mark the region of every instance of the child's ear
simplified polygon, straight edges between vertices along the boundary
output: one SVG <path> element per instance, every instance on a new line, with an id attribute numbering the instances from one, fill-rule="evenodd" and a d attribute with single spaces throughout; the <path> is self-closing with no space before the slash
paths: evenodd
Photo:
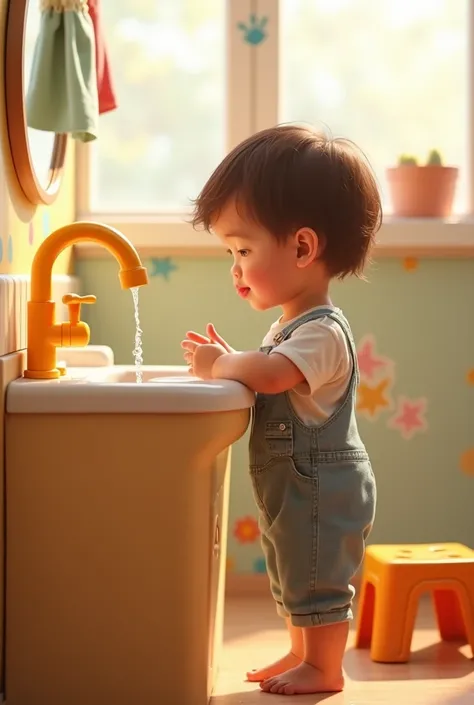
<path id="1" fill-rule="evenodd" d="M 309 228 L 300 228 L 295 234 L 295 240 L 297 251 L 297 266 L 302 268 L 309 265 L 322 254 L 322 242 L 315 232 L 315 231 Z"/>

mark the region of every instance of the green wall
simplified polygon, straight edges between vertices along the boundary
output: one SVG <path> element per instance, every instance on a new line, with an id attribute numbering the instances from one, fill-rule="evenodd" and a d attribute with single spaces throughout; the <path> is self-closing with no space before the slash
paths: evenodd
<path id="1" fill-rule="evenodd" d="M 419 542 L 460 541 L 474 546 L 474 260 L 409 260 L 392 259 L 376 261 L 368 275 L 370 282 L 350 281 L 333 285 L 333 299 L 349 318 L 364 361 L 368 350 L 376 361 L 374 377 L 365 363 L 359 397 L 360 427 L 376 472 L 379 492 L 378 516 L 371 540 L 377 542 Z M 278 312 L 256 313 L 234 295 L 229 276 L 229 261 L 225 259 L 182 258 L 170 261 L 175 268 L 167 272 L 169 262 L 148 260 L 152 283 L 139 292 L 145 364 L 182 364 L 180 341 L 188 329 L 202 330 L 210 320 L 231 344 L 241 349 L 255 348 Z M 117 362 L 131 364 L 134 335 L 132 296 L 120 289 L 115 260 L 78 261 L 77 268 L 85 293 L 96 293 L 97 305 L 87 308 L 93 343 L 112 346 Z M 229 568 L 241 572 L 263 571 L 259 541 L 254 532 L 255 513 L 246 466 L 246 438 L 234 448 L 229 537 Z M 418 428 L 410 435 L 411 420 Z M 401 414 L 407 423 L 396 423 Z"/>

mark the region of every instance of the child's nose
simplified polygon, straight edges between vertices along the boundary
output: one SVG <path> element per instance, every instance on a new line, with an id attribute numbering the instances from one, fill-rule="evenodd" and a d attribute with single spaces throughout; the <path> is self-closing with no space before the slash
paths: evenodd
<path id="1" fill-rule="evenodd" d="M 234 263 L 231 268 L 231 274 L 233 278 L 239 278 L 241 275 L 241 270 L 240 266 L 236 263 Z"/>

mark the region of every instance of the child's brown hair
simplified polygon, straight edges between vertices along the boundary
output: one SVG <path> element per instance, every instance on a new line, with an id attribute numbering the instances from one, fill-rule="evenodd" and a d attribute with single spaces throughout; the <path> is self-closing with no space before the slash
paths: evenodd
<path id="1" fill-rule="evenodd" d="M 310 227 L 321 238 L 324 247 L 322 258 L 331 276 L 341 278 L 349 274 L 361 275 L 382 219 L 382 210 L 379 192 L 373 172 L 363 154 L 352 142 L 342 139 L 332 139 L 305 127 L 290 125 L 283 125 L 261 131 L 248 138 L 231 151 L 214 171 L 196 200 L 192 224 L 209 230 L 222 209 L 230 200 L 235 199 L 237 207 L 281 241 L 302 227 Z"/>

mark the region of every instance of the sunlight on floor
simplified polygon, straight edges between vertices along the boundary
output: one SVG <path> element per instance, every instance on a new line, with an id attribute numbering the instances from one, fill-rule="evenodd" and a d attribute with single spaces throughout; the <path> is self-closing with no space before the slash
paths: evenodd
<path id="1" fill-rule="evenodd" d="M 218 682 L 210 705 L 256 705 L 264 702 L 273 705 L 296 702 L 300 705 L 314 705 L 323 701 L 329 705 L 470 705 L 474 702 L 474 664 L 469 645 L 440 643 L 429 600 L 421 602 L 412 648 L 412 658 L 409 664 L 388 665 L 372 663 L 366 650 L 353 650 L 353 631 L 350 637 L 345 659 L 346 689 L 344 693 L 330 695 L 290 696 L 269 695 L 260 692 L 257 685 L 245 681 L 245 672 L 280 657 L 287 649 L 287 638 L 280 619 L 276 616 L 271 600 L 266 598 L 228 599 L 226 607 L 225 644 Z"/>

